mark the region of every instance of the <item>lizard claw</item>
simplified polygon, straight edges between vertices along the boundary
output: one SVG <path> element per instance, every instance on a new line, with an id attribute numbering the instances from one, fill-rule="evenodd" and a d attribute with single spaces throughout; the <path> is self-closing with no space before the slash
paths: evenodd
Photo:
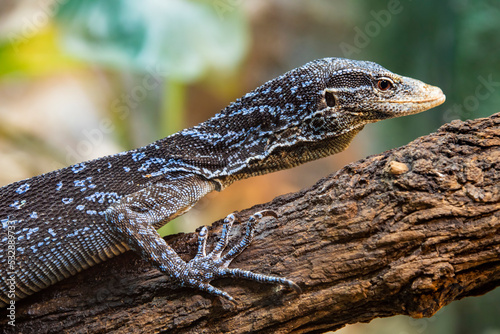
<path id="1" fill-rule="evenodd" d="M 186 265 L 180 276 L 176 277 L 188 285 L 207 292 L 213 295 L 220 296 L 230 301 L 235 301 L 229 294 L 211 285 L 209 282 L 216 278 L 229 277 L 237 277 L 251 280 L 263 283 L 275 283 L 285 285 L 299 293 L 301 292 L 300 287 L 292 281 L 279 277 L 259 274 L 236 268 L 228 268 L 231 261 L 239 255 L 252 242 L 254 233 L 254 224 L 265 216 L 270 216 L 277 217 L 276 212 L 269 210 L 258 212 L 251 216 L 246 225 L 246 231 L 244 236 L 240 243 L 231 248 L 224 256 L 221 256 L 228 243 L 229 238 L 229 234 L 233 224 L 237 219 L 234 214 L 228 215 L 225 219 L 220 238 L 213 250 L 207 256 L 206 251 L 206 242 L 208 235 L 208 231 L 206 227 L 202 228 L 199 234 L 198 241 L 198 251 L 195 257 L 190 261 Z"/>

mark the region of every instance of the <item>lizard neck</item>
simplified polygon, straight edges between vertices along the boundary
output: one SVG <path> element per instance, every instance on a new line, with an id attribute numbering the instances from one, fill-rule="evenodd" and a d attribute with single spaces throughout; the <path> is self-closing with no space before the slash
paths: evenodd
<path id="1" fill-rule="evenodd" d="M 168 155 L 180 159 L 186 164 L 193 167 L 206 178 L 217 180 L 223 189 L 235 181 L 253 176 L 265 174 L 288 168 L 337 153 L 347 148 L 352 139 L 363 127 L 362 123 L 353 122 L 352 126 L 346 126 L 347 120 L 340 114 L 321 117 L 328 120 L 321 124 L 314 124 L 315 119 L 302 119 L 300 123 L 293 126 L 289 126 L 293 120 L 289 120 L 281 118 L 272 112 L 273 106 L 261 105 L 243 106 L 245 101 L 238 100 L 213 118 L 192 128 L 184 130 L 167 138 L 169 151 Z M 305 108 L 316 108 L 314 102 L 305 103 Z M 304 111 L 305 115 L 311 111 Z"/>
<path id="2" fill-rule="evenodd" d="M 300 68 L 289 72 L 280 77 L 270 81 L 234 102 L 210 119 L 196 126 L 184 130 L 164 139 L 169 142 L 162 146 L 168 150 L 165 155 L 182 159 L 186 164 L 194 167 L 209 179 L 228 179 L 234 180 L 290 167 L 290 163 L 284 164 L 278 164 L 276 159 L 269 159 L 274 142 L 292 134 L 291 128 L 298 128 L 302 120 L 298 117 L 287 117 L 287 115 L 300 115 L 302 109 L 306 115 L 316 108 L 318 96 L 311 94 L 311 87 L 303 86 L 304 80 L 297 79 L 295 84 L 290 78 L 302 76 L 310 78 L 318 75 L 308 73 L 312 70 Z M 311 85 L 316 84 L 312 79 Z M 222 182 L 224 187 L 226 182 Z"/>

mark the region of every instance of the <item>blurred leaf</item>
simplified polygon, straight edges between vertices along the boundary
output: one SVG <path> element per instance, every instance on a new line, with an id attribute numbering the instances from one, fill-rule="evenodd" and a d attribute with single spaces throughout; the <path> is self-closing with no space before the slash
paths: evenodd
<path id="1" fill-rule="evenodd" d="M 2 65 L 0 68 L 0 76 L 39 75 L 48 75 L 52 74 L 56 71 L 69 68 L 74 68 L 78 63 L 63 54 L 57 44 L 57 32 L 54 26 L 49 24 L 43 27 L 37 32 L 29 36 L 25 36 L 21 33 L 12 35 L 7 39 L 3 40 L 0 45 L 0 61 Z"/>
<path id="2" fill-rule="evenodd" d="M 232 7 L 225 11 L 223 16 L 211 1 L 192 1 L 172 0 L 168 1 L 152 0 L 135 1 L 131 0 L 97 1 L 88 1 L 70 0 L 60 7 L 56 19 L 62 26 L 64 44 L 68 51 L 81 58 L 115 67 L 143 71 L 152 69 L 178 82 L 190 82 L 198 79 L 209 71 L 228 71 L 233 69 L 241 62 L 248 45 L 248 30 L 247 23 L 241 9 L 237 7 Z"/>

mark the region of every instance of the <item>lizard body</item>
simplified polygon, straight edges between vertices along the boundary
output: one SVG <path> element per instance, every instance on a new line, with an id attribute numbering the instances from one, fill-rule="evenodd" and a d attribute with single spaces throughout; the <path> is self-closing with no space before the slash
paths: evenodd
<path id="1" fill-rule="evenodd" d="M 445 98 L 440 89 L 410 78 L 397 75 L 374 63 L 336 58 L 326 58 L 311 62 L 268 82 L 234 102 L 207 121 L 137 149 L 81 163 L 8 185 L 0 189 L 0 272 L 0 306 L 6 306 L 12 299 L 21 299 L 95 264 L 131 249 L 182 286 L 189 286 L 231 299 L 226 293 L 209 284 L 216 277 L 241 277 L 269 283 L 283 284 L 298 290 L 296 284 L 284 278 L 263 275 L 228 267 L 229 263 L 252 241 L 252 222 L 263 215 L 258 213 L 247 226 L 246 235 L 238 245 L 222 256 L 234 216 L 228 215 L 220 240 L 212 253 L 205 255 L 206 229 L 200 232 L 198 253 L 193 260 L 185 263 L 155 230 L 190 209 L 201 197 L 214 190 L 220 191 L 237 180 L 287 168 L 342 151 L 365 124 L 423 111 L 443 103 Z"/>

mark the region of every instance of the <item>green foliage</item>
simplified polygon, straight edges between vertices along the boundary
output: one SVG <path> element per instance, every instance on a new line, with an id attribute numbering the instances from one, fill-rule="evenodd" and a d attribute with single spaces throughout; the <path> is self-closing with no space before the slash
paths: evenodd
<path id="1" fill-rule="evenodd" d="M 70 69 L 81 66 L 77 62 L 62 53 L 56 41 L 56 30 L 53 25 L 49 24 L 38 29 L 32 28 L 33 32 L 28 34 L 24 29 L 30 26 L 28 21 L 26 25 L 21 27 L 20 31 L 8 33 L 0 39 L 0 79 L 8 80 L 13 77 L 27 77 L 47 75 L 51 75 L 55 72 L 65 69 Z"/>
<path id="2" fill-rule="evenodd" d="M 149 0 L 138 1 L 130 0 L 98 1 L 88 1 L 70 0 L 60 7 L 56 19 L 62 26 L 61 32 L 65 48 L 74 55 L 80 58 L 118 68 L 145 71 L 149 68 L 159 68 L 171 80 L 187 83 L 197 80 L 211 71 L 231 71 L 239 64 L 247 51 L 248 43 L 248 30 L 245 18 L 239 7 L 222 13 L 209 1 L 191 1 L 171 0 L 167 1 Z"/>

